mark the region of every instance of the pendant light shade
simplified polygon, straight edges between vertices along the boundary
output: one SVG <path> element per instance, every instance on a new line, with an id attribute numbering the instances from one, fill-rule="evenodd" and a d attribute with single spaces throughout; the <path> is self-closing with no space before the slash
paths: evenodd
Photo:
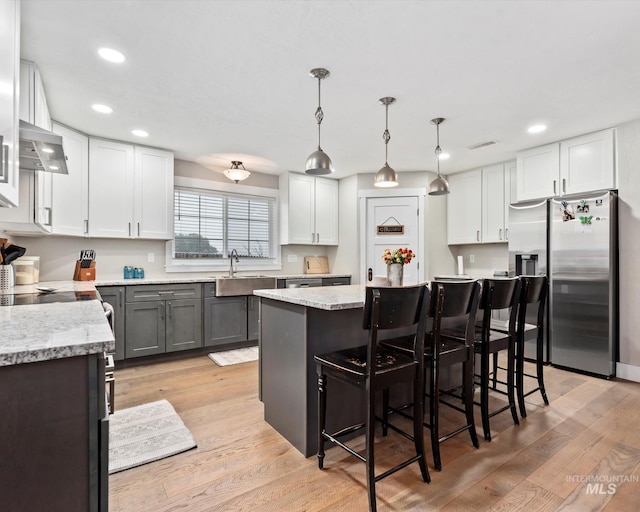
<path id="1" fill-rule="evenodd" d="M 435 153 L 437 161 L 437 177 L 430 183 L 428 194 L 431 195 L 444 195 L 450 192 L 448 183 L 445 178 L 440 175 L 440 155 L 442 152 L 439 142 L 439 125 L 446 120 L 443 118 L 436 118 L 431 120 L 431 123 L 435 125 L 437 132 L 437 144 L 435 149 Z"/>
<path id="2" fill-rule="evenodd" d="M 318 80 L 318 106 L 316 110 L 315 115 L 318 127 L 318 148 L 308 158 L 306 162 L 306 173 L 312 175 L 325 175 L 330 174 L 334 171 L 330 157 L 321 149 L 320 141 L 321 129 L 321 125 L 324 115 L 321 106 L 321 81 L 329 76 L 330 72 L 323 68 L 315 68 L 310 71 L 310 75 Z"/>
<path id="3" fill-rule="evenodd" d="M 397 174 L 395 170 L 388 165 L 388 143 L 390 139 L 390 133 L 388 129 L 388 106 L 394 102 L 395 102 L 395 98 L 391 97 L 384 97 L 379 100 L 385 107 L 385 130 L 383 134 L 383 139 L 385 142 L 385 164 L 376 174 L 374 180 L 374 186 L 382 188 L 390 188 L 398 185 Z"/>
<path id="4" fill-rule="evenodd" d="M 237 183 L 246 179 L 250 176 L 251 173 L 245 169 L 241 161 L 232 161 L 231 164 L 232 164 L 231 168 L 225 170 L 223 173 L 225 176 L 236 183 Z"/>

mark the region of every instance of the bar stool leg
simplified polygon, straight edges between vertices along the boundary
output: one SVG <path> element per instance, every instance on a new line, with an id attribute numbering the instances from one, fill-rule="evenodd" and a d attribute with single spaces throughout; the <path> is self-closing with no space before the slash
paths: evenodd
<path id="1" fill-rule="evenodd" d="M 388 430 L 388 422 L 389 410 L 388 412 L 389 404 L 389 388 L 383 390 L 383 400 L 382 431 L 383 437 L 387 436 Z"/>
<path id="2" fill-rule="evenodd" d="M 430 432 L 433 456 L 434 462 L 434 466 L 437 471 L 441 471 L 442 467 L 440 452 L 439 431 L 439 373 L 437 361 L 433 360 L 431 368 L 430 389 L 430 395 L 429 399 L 430 405 L 430 416 L 429 420 L 430 426 Z"/>
<path id="3" fill-rule="evenodd" d="M 323 469 L 323 462 L 325 454 L 324 447 L 325 440 L 324 435 L 326 423 L 326 377 L 322 372 L 320 365 L 318 368 L 318 416 L 319 420 L 318 429 L 318 465 L 319 469 Z"/>
<path id="4" fill-rule="evenodd" d="M 492 382 L 492 386 L 495 391 L 497 388 L 497 382 L 498 362 L 498 354 L 497 352 L 493 354 L 493 367 Z"/>
<path id="5" fill-rule="evenodd" d="M 550 405 L 546 394 L 546 390 L 544 385 L 543 368 L 543 348 L 542 341 L 537 342 L 537 349 L 536 372 L 538 384 L 545 405 Z"/>
<path id="6" fill-rule="evenodd" d="M 508 399 L 514 424 L 519 425 L 519 421 L 516 406 L 514 393 L 515 363 L 515 341 L 511 338 L 507 352 L 508 362 L 508 368 L 507 387 Z"/>
<path id="7" fill-rule="evenodd" d="M 370 512 L 376 512 L 377 508 L 376 504 L 375 483 L 374 445 L 375 429 L 375 398 L 373 393 L 370 398 L 367 404 L 366 447 L 366 462 L 367 482 L 369 502 Z"/>
<path id="8" fill-rule="evenodd" d="M 484 342 L 481 349 L 481 395 L 480 397 L 482 422 L 485 440 L 489 442 L 491 441 L 491 437 L 489 415 L 489 375 L 489 357 L 488 348 Z"/>
<path id="9" fill-rule="evenodd" d="M 479 449 L 479 443 L 475 426 L 473 394 L 474 396 L 474 375 L 473 358 L 463 363 L 463 376 L 464 402 L 467 425 L 470 425 L 469 431 L 473 446 Z"/>

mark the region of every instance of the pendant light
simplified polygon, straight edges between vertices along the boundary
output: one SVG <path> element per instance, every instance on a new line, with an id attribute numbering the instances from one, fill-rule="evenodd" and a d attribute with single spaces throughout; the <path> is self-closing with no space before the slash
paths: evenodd
<path id="1" fill-rule="evenodd" d="M 324 117 L 321 105 L 321 81 L 330 75 L 329 71 L 323 68 L 315 68 L 310 71 L 310 75 L 318 80 L 318 106 L 315 113 L 315 117 L 317 121 L 318 129 L 318 149 L 309 156 L 306 162 L 306 173 L 312 175 L 325 175 L 330 174 L 334 171 L 331 160 L 327 154 L 322 151 L 320 144 L 321 123 Z"/>
<path id="2" fill-rule="evenodd" d="M 384 97 L 379 100 L 385 107 L 385 130 L 383 134 L 383 139 L 385 142 L 385 164 L 376 174 L 374 180 L 374 186 L 385 188 L 394 187 L 398 185 L 397 176 L 396 171 L 388 165 L 388 143 L 390 139 L 390 134 L 388 128 L 388 106 L 394 102 L 395 102 L 395 98 L 391 97 Z"/>
<path id="3" fill-rule="evenodd" d="M 231 168 L 224 170 L 223 172 L 226 177 L 233 181 L 237 184 L 239 181 L 243 181 L 249 177 L 251 173 L 245 169 L 241 161 L 231 161 Z"/>
<path id="4" fill-rule="evenodd" d="M 440 170 L 439 166 L 441 150 L 439 142 L 439 125 L 446 120 L 443 118 L 436 118 L 431 120 L 431 123 L 435 125 L 437 130 L 437 144 L 435 149 L 435 153 L 437 161 L 437 177 L 430 183 L 428 194 L 431 195 L 444 195 L 450 192 L 448 183 L 445 178 L 440 175 Z"/>

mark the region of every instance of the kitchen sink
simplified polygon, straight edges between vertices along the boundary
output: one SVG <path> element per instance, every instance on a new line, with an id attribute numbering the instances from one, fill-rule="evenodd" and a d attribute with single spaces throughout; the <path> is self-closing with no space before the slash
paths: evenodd
<path id="1" fill-rule="evenodd" d="M 229 296 L 252 295 L 254 290 L 259 289 L 271 289 L 276 288 L 276 278 L 267 276 L 257 275 L 243 275 L 234 277 L 222 276 L 216 277 L 216 296 Z"/>

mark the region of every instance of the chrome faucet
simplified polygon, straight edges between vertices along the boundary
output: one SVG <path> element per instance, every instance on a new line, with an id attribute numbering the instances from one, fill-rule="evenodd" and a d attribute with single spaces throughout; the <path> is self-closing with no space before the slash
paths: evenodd
<path id="1" fill-rule="evenodd" d="M 237 250 L 234 247 L 230 253 L 229 258 L 230 256 L 230 262 L 229 277 L 234 277 L 234 276 L 237 272 L 237 270 L 234 266 L 234 256 L 235 258 L 235 262 L 238 263 L 239 261 Z"/>

